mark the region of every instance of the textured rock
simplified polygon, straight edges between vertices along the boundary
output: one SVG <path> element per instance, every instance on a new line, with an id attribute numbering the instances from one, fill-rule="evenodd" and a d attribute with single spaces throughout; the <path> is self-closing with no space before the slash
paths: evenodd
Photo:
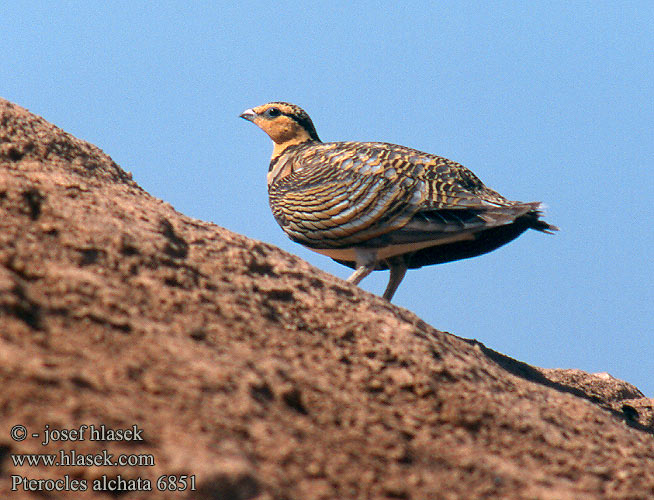
<path id="1" fill-rule="evenodd" d="M 195 475 L 197 489 L 188 498 L 225 499 L 331 499 L 342 498 L 417 499 L 582 499 L 654 497 L 654 403 L 630 385 L 605 375 L 589 375 L 575 370 L 543 370 L 515 361 L 478 344 L 434 329 L 409 312 L 320 271 L 305 262 L 274 247 L 185 216 L 142 190 L 106 154 L 11 103 L 0 100 L 0 494 L 3 498 L 105 498 L 118 493 L 90 491 L 96 478 L 149 479 L 155 492 L 127 493 L 125 498 L 185 498 L 187 493 L 155 491 L 161 475 Z M 61 449 L 79 453 L 152 454 L 155 466 L 14 466 L 12 453 L 57 453 Z M 120 430 L 139 425 L 144 441 L 76 441 L 41 444 L 44 429 L 72 429 L 91 424 Z M 12 475 L 88 481 L 87 492 L 10 492 Z M 41 437 L 11 440 L 10 429 L 18 423 Z"/>

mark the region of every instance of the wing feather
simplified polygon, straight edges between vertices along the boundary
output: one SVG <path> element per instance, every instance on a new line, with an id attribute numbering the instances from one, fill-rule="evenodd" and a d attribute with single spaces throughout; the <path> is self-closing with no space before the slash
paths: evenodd
<path id="1" fill-rule="evenodd" d="M 269 186 L 270 204 L 276 219 L 292 239 L 314 248 L 342 248 L 352 246 L 426 241 L 461 232 L 470 232 L 509 223 L 530 210 L 535 210 L 533 205 L 509 201 L 483 184 L 470 170 L 455 162 L 413 149 L 386 143 L 343 142 L 339 143 L 306 143 L 289 147 L 275 161 L 282 165 L 290 165 L 290 173 L 276 180 Z"/>

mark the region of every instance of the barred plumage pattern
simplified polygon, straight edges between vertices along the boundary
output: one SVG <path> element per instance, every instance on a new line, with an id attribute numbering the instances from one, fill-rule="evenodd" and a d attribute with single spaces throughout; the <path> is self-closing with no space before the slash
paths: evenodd
<path id="1" fill-rule="evenodd" d="M 558 229 L 540 220 L 539 202 L 526 203 L 510 201 L 486 186 L 470 170 L 451 160 L 399 145 L 371 142 L 321 142 L 308 115 L 300 107 L 282 102 L 274 102 L 245 111 L 241 116 L 255 123 L 271 137 L 275 144 L 268 175 L 269 200 L 275 219 L 291 239 L 357 270 L 349 279 L 357 283 L 373 270 L 391 268 L 391 278 L 384 296 L 390 300 L 408 268 L 466 258 L 490 251 L 513 239 L 529 228 L 550 232 Z"/>

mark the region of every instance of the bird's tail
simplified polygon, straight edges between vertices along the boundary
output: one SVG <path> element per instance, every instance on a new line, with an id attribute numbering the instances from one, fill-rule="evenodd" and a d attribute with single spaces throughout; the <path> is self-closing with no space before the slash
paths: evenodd
<path id="1" fill-rule="evenodd" d="M 557 231 L 559 231 L 558 227 L 550 224 L 541 219 L 545 206 L 540 202 L 531 202 L 524 205 L 529 208 L 529 209 L 523 217 L 528 217 L 530 220 L 530 228 L 549 234 L 553 234 Z"/>

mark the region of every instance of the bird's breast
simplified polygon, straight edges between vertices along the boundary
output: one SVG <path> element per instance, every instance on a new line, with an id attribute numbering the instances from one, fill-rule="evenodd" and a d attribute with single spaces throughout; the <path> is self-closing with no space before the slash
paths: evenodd
<path id="1" fill-rule="evenodd" d="M 283 155 L 272 159 L 267 177 L 267 183 L 268 187 L 288 176 L 294 172 L 294 165 L 292 160 L 288 157 Z"/>

